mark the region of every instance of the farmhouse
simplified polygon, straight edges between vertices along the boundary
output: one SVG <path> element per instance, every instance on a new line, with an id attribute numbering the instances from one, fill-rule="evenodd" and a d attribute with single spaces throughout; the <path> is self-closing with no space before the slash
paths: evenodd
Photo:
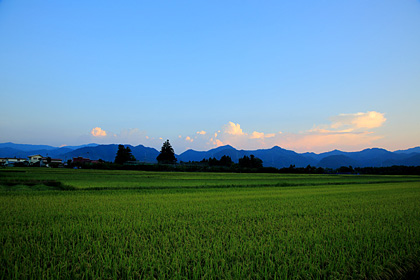
<path id="1" fill-rule="evenodd" d="M 28 159 L 20 158 L 0 158 L 0 166 L 6 166 L 10 167 L 17 166 L 23 166 L 21 165 L 28 166 L 44 166 L 48 167 L 53 166 L 57 167 L 62 165 L 62 160 L 60 159 L 56 159 L 47 157 L 43 157 L 43 156 L 38 154 L 36 155 L 28 156 Z"/>
<path id="2" fill-rule="evenodd" d="M 32 164 L 36 163 L 43 159 L 43 156 L 42 156 L 38 154 L 39 155 L 33 155 L 28 157 L 29 159 L 29 163 Z"/>
<path id="3" fill-rule="evenodd" d="M 0 158 L 0 165 L 5 166 L 13 166 L 17 163 L 28 163 L 27 159 L 19 158 Z"/>

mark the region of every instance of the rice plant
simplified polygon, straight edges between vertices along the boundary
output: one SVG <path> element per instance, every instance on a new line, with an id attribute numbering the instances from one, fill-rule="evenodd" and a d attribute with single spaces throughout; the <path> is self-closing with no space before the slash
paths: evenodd
<path id="1" fill-rule="evenodd" d="M 374 278 L 391 279 L 409 277 L 420 268 L 420 177 L 344 176 L 249 174 L 152 173 L 148 172 L 56 170 L 29 169 L 22 173 L 0 171 L 0 209 L 1 279 L 39 278 L 54 279 L 200 279 L 204 278 L 261 279 L 370 279 Z M 36 184 L 54 180 L 74 189 L 21 187 L 27 182 Z M 17 185 L 7 186 L 5 182 L 14 181 Z"/>

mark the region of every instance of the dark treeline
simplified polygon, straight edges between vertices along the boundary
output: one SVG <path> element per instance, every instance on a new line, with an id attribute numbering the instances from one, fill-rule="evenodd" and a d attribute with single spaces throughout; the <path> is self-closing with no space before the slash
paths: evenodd
<path id="1" fill-rule="evenodd" d="M 106 162 L 100 159 L 96 160 L 74 158 L 73 161 L 69 160 L 64 165 L 65 167 L 70 168 L 97 169 L 122 170 L 164 171 L 195 172 L 211 172 L 264 173 L 281 173 L 304 174 L 369 174 L 392 175 L 420 175 L 420 166 L 400 166 L 378 167 L 362 167 L 343 166 L 336 169 L 317 167 L 309 165 L 305 167 L 296 167 L 294 164 L 283 168 L 267 167 L 263 167 L 263 161 L 253 155 L 248 156 L 246 155 L 239 159 L 237 163 L 233 162 L 230 156 L 224 155 L 219 159 L 212 157 L 199 161 L 182 162 L 178 163 L 173 149 L 168 139 L 163 145 L 160 153 L 156 159 L 159 163 L 155 164 L 138 162 L 133 155 L 130 148 L 123 145 L 119 145 L 114 162 Z M 51 167 L 63 167 L 64 164 L 53 164 L 51 158 L 47 158 L 47 164 Z M 16 163 L 15 167 L 28 166 L 28 163 Z M 30 166 L 42 166 L 39 163 L 30 165 Z"/>
<path id="2" fill-rule="evenodd" d="M 308 166 L 304 168 L 301 167 L 297 168 L 293 165 L 285 168 L 278 169 L 278 173 L 284 173 L 307 174 L 351 174 L 355 175 L 362 174 L 393 175 L 420 175 L 420 166 L 395 166 L 397 165 L 386 167 L 358 167 L 354 168 L 351 166 L 343 166 L 336 169 Z"/>
<path id="3" fill-rule="evenodd" d="M 235 165 L 237 165 L 236 167 L 253 169 L 257 168 L 263 168 L 263 161 L 253 155 L 250 155 L 249 157 L 245 155 L 244 157 L 240 158 L 238 164 L 235 164 L 232 160 L 230 156 L 223 155 L 218 161 L 216 158 L 203 159 L 199 164 L 203 165 L 225 167 L 235 167 Z M 195 162 L 190 162 L 187 164 L 198 164 Z"/>
<path id="4" fill-rule="evenodd" d="M 230 157 L 227 156 L 218 160 L 214 158 L 204 159 L 199 162 L 183 162 L 171 164 L 154 164 L 134 162 L 128 162 L 124 164 L 119 164 L 101 161 L 95 163 L 77 164 L 79 165 L 67 164 L 68 168 L 98 169 L 121 170 L 161 171 L 192 172 L 224 172 L 247 173 L 278 173 L 301 174 L 350 174 L 357 175 L 368 174 L 391 175 L 420 175 L 420 166 L 401 166 L 379 167 L 358 167 L 354 168 L 350 166 L 343 166 L 337 169 L 317 167 L 308 165 L 307 167 L 296 167 L 293 165 L 284 168 L 264 167 L 256 156 L 252 162 L 251 157 L 246 157 L 249 159 L 241 160 L 238 164 L 231 161 Z"/>
<path id="5" fill-rule="evenodd" d="M 294 165 L 278 169 L 273 167 L 263 167 L 263 161 L 253 155 L 248 156 L 246 155 L 239 159 L 237 163 L 233 162 L 230 156 L 225 155 L 218 159 L 214 157 L 197 161 L 182 162 L 178 163 L 173 150 L 168 139 L 163 145 L 160 153 L 157 158 L 158 164 L 142 163 L 136 160 L 129 147 L 124 147 L 124 145 L 119 145 L 115 159 L 113 163 L 100 160 L 73 161 L 69 160 L 64 166 L 68 168 L 98 169 L 121 170 L 163 171 L 194 172 L 225 172 L 248 173 L 280 173 L 303 174 L 370 174 L 393 175 L 420 175 L 420 166 L 401 166 L 379 167 L 361 167 L 343 166 L 336 169 L 317 167 L 309 165 L 305 167 L 297 167 Z M 51 165 L 51 167 L 59 167 L 57 166 Z"/>
<path id="6" fill-rule="evenodd" d="M 355 168 L 355 171 L 361 174 L 371 174 L 392 175 L 420 175 L 420 166 L 391 166 L 389 167 L 373 167 Z"/>

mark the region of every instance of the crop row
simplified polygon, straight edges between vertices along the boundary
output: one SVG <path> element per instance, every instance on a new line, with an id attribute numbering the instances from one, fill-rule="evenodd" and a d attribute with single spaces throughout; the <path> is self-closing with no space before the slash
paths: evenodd
<path id="1" fill-rule="evenodd" d="M 214 188 L 237 187 L 251 187 L 272 186 L 276 187 L 289 186 L 312 186 L 342 184 L 359 184 L 393 182 L 419 182 L 419 176 L 413 176 L 343 175 L 314 175 L 286 174 L 251 174 L 229 173 L 158 172 L 107 170 L 83 170 L 24 168 L 16 169 L 0 170 L 0 188 L 9 190 L 12 188 L 3 188 L 11 183 L 15 185 L 18 181 L 24 186 L 33 185 L 33 182 L 59 182 L 68 189 L 100 190 L 111 189 L 117 190 L 124 189 L 153 190 L 161 189 L 192 188 Z"/>

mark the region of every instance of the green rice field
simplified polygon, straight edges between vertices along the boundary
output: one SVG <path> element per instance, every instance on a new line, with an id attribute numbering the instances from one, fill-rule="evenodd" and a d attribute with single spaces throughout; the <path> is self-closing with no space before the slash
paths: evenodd
<path id="1" fill-rule="evenodd" d="M 1 279 L 408 279 L 420 276 L 420 176 L 309 175 L 277 174 L 199 173 L 83 170 L 35 168 L 0 168 L 0 209 Z"/>

